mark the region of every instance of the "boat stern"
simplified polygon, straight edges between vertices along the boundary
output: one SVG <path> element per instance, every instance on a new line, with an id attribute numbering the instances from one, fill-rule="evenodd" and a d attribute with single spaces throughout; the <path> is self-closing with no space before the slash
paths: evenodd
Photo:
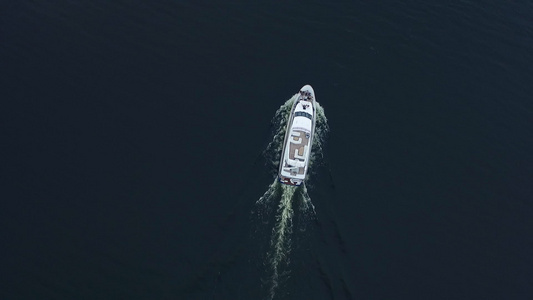
<path id="1" fill-rule="evenodd" d="M 287 177 L 280 175 L 278 177 L 280 183 L 288 185 L 297 186 L 298 186 L 302 185 L 303 181 L 302 179 L 298 179 Z"/>

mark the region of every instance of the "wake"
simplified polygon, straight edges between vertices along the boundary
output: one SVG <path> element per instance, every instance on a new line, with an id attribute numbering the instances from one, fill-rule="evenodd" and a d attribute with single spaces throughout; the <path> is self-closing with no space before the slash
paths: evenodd
<path id="1" fill-rule="evenodd" d="M 264 223 L 268 223 L 269 216 L 277 204 L 275 223 L 272 229 L 269 248 L 266 258 L 265 264 L 268 268 L 269 276 L 267 280 L 269 294 L 268 299 L 273 299 L 282 279 L 289 276 L 290 271 L 288 267 L 290 262 L 291 238 L 293 231 L 293 221 L 294 211 L 293 207 L 297 207 L 298 216 L 301 221 L 299 226 L 301 231 L 305 231 L 306 223 L 316 217 L 315 209 L 307 190 L 305 183 L 298 187 L 281 184 L 277 178 L 277 174 L 287 123 L 292 106 L 299 94 L 296 94 L 282 105 L 277 111 L 272 122 L 275 129 L 272 140 L 264 151 L 264 155 L 272 169 L 274 180 L 262 197 L 256 203 L 257 213 Z M 308 179 L 314 174 L 314 169 L 317 159 L 323 158 L 323 144 L 329 129 L 323 108 L 316 102 L 316 119 Z"/>

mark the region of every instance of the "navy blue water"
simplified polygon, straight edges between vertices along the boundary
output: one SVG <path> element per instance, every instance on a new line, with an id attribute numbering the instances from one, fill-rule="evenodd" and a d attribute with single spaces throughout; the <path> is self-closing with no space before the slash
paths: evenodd
<path id="1" fill-rule="evenodd" d="M 389 1 L 385 3 L 313 1 L 307 3 L 233 1 L 6 1 L 0 5 L 1 153 L 0 299 L 269 299 L 269 267 L 266 261 L 277 204 L 265 225 L 251 213 L 274 178 L 262 153 L 271 139 L 271 121 L 277 109 L 305 84 L 311 84 L 326 114 L 330 131 L 323 157 L 307 187 L 316 212 L 313 218 L 302 220 L 302 214 L 295 210 L 291 252 L 273 299 L 530 299 L 533 294 L 533 97 L 533 5 L 526 1 L 488 1 L 482 5 L 467 1 Z"/>

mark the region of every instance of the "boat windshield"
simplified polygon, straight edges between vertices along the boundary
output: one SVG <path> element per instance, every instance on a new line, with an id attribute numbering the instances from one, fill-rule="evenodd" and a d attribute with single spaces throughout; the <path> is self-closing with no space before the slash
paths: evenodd
<path id="1" fill-rule="evenodd" d="M 312 120 L 312 116 L 309 113 L 301 111 L 297 111 L 299 112 L 295 112 L 295 117 L 302 116 Z"/>

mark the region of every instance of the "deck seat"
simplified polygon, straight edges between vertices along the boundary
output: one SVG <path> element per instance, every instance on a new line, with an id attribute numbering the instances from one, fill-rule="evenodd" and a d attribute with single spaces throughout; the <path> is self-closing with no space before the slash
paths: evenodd
<path id="1" fill-rule="evenodd" d="M 301 132 L 295 131 L 291 131 L 291 136 L 298 137 L 302 136 L 301 135 Z"/>
<path id="2" fill-rule="evenodd" d="M 302 138 L 300 137 L 297 138 L 297 140 L 295 136 L 294 136 L 290 138 L 290 143 L 294 144 L 298 144 L 297 145 L 302 143 Z"/>
<path id="3" fill-rule="evenodd" d="M 300 149 L 295 149 L 294 157 L 297 159 L 301 159 L 305 161 L 306 155 L 308 150 L 308 146 L 306 145 L 305 144 L 303 154 L 301 155 L 299 155 L 298 150 Z"/>
<path id="4" fill-rule="evenodd" d="M 301 170 L 300 169 L 299 167 L 290 167 L 282 169 L 286 172 L 293 173 L 297 173 Z"/>
<path id="5" fill-rule="evenodd" d="M 305 163 L 301 161 L 297 160 L 287 159 L 286 161 L 289 166 L 294 167 L 304 167 L 305 165 Z"/>

